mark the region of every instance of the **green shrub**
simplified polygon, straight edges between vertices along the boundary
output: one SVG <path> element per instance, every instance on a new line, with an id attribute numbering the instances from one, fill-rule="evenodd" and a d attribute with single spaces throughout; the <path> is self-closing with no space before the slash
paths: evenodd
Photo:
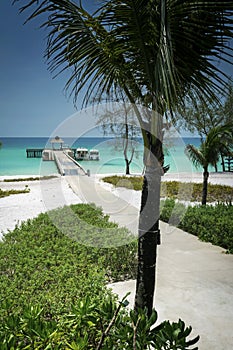
<path id="1" fill-rule="evenodd" d="M 106 288 L 106 281 L 135 278 L 136 243 L 133 239 L 129 240 L 129 233 L 125 230 L 117 228 L 116 224 L 109 222 L 108 217 L 98 208 L 84 204 L 79 204 L 55 210 L 46 214 L 41 214 L 35 219 L 29 220 L 5 235 L 0 243 L 0 338 L 1 350 L 9 350 L 34 349 L 38 350 L 61 349 L 85 350 L 92 349 L 143 349 L 147 346 L 151 346 L 155 349 L 188 349 L 197 342 L 198 337 L 191 342 L 186 340 L 191 331 L 191 327 L 186 328 L 182 320 L 176 323 L 164 322 L 156 327 L 157 315 L 154 310 L 150 320 L 142 310 L 137 313 L 124 309 L 127 304 L 126 300 L 118 303 L 115 296 Z M 103 240 L 110 240 L 109 232 L 119 234 L 115 242 L 125 238 L 127 245 L 105 248 L 80 243 L 80 237 L 90 238 L 89 243 L 93 242 L 97 227 L 105 229 L 100 231 Z M 71 235 L 72 227 L 68 228 L 73 222 L 75 234 Z M 65 227 L 60 227 L 63 220 Z"/>
<path id="2" fill-rule="evenodd" d="M 185 214 L 185 218 L 181 222 L 179 226 L 186 231 L 196 235 L 202 240 L 222 247 L 226 249 L 228 253 L 233 253 L 233 206 L 229 204 L 223 204 L 221 203 L 214 206 L 198 206 L 191 208 L 190 206 L 187 210 Z"/>
<path id="3" fill-rule="evenodd" d="M 29 193 L 30 191 L 31 190 L 27 187 L 29 186 L 25 186 L 25 189 L 21 190 L 13 190 L 15 189 L 8 190 L 4 190 L 0 189 L 0 198 L 1 198 L 15 194 Z"/>
<path id="4" fill-rule="evenodd" d="M 161 181 L 161 198 L 169 198 L 188 201 L 194 201 L 201 202 L 202 196 L 202 183 L 187 183 L 175 181 Z M 233 201 L 233 187 L 229 186 L 208 184 L 208 191 L 207 202 L 228 202 Z M 142 191 L 142 186 L 143 180 L 142 176 L 112 176 L 108 177 L 104 177 L 102 180 L 113 185 L 117 187 L 125 187 L 131 189 L 138 190 Z"/>
<path id="5" fill-rule="evenodd" d="M 135 240 L 123 247 L 101 248 L 94 246 L 88 246 L 72 239 L 59 230 L 53 223 L 48 214 L 40 214 L 36 219 L 30 220 L 5 235 L 0 243 L 0 301 L 7 300 L 15 314 L 20 313 L 24 304 L 33 304 L 38 302 L 45 305 L 44 310 L 56 312 L 67 312 L 75 299 L 91 294 L 98 294 L 103 288 L 107 279 L 112 281 L 130 278 L 135 278 L 136 268 L 136 249 L 137 245 Z M 92 234 L 96 225 L 108 227 L 108 220 L 99 209 L 80 204 L 72 207 L 76 216 L 80 211 L 85 218 L 91 221 L 90 211 L 93 216 L 93 224 L 89 228 Z M 64 208 L 64 213 L 62 209 L 50 213 L 62 216 L 66 212 L 68 208 Z M 124 236 L 125 230 L 116 228 L 120 236 Z M 103 241 L 105 231 L 101 231 Z M 0 312 L 0 322 L 2 313 L 3 308 Z M 92 213 L 96 211 L 96 218 Z M 109 228 L 113 225 L 109 221 Z M 123 269 L 119 268 L 123 264 Z"/>
<path id="6" fill-rule="evenodd" d="M 178 227 L 190 233 L 199 237 L 200 239 L 222 247 L 226 249 L 228 253 L 233 253 L 233 205 L 220 203 L 214 206 L 212 205 L 203 206 L 199 205 L 194 207 L 189 206 L 185 209 L 181 204 L 177 204 L 174 199 L 167 199 L 166 201 L 162 201 L 162 208 L 160 217 L 163 221 L 178 225 Z"/>
<path id="7" fill-rule="evenodd" d="M 13 317 L 9 316 L 3 327 L 4 332 L 0 333 L 1 350 L 17 349 L 64 349 L 83 350 L 87 349 L 96 350 L 130 350 L 135 349 L 142 350 L 152 348 L 156 350 L 196 350 L 197 347 L 190 349 L 199 341 L 199 336 L 192 339 L 186 339 L 191 335 L 192 327 L 185 327 L 184 321 L 173 322 L 165 321 L 156 327 L 157 318 L 157 314 L 155 310 L 152 311 L 152 315 L 148 318 L 145 311 L 129 311 L 124 308 L 128 303 L 124 300 L 118 304 L 110 294 L 104 300 L 100 298 L 92 300 L 88 298 L 77 301 L 69 314 L 62 315 L 55 320 L 49 318 L 45 319 L 43 314 L 44 312 L 42 306 L 29 306 L 25 308 L 20 316 Z"/>
<path id="8" fill-rule="evenodd" d="M 115 175 L 113 176 L 109 176 L 102 178 L 102 181 L 109 183 L 117 187 L 122 187 L 130 189 L 138 190 L 142 190 L 143 178 L 142 176 L 119 176 Z"/>

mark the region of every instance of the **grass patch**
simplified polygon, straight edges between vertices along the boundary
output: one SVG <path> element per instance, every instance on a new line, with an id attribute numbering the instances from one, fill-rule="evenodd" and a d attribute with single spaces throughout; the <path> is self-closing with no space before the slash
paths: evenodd
<path id="1" fill-rule="evenodd" d="M 161 183 L 161 198 L 170 198 L 188 201 L 195 201 L 200 202 L 202 197 L 202 183 L 186 183 L 175 181 L 165 181 Z M 228 202 L 233 201 L 233 187 L 229 186 L 208 184 L 208 193 L 207 200 L 209 203 L 214 202 Z M 102 180 L 113 185 L 117 187 L 123 187 L 127 188 L 142 191 L 142 186 L 143 178 L 140 176 L 111 176 L 109 177 L 104 177 Z"/>
<path id="2" fill-rule="evenodd" d="M 143 179 L 142 176 L 120 176 L 114 175 L 116 176 L 109 176 L 102 178 L 102 181 L 109 183 L 117 187 L 122 187 L 137 190 L 141 190 L 142 188 Z"/>
<path id="3" fill-rule="evenodd" d="M 57 176 L 55 175 L 47 175 L 49 176 L 35 177 L 22 178 L 8 179 L 4 179 L 3 182 L 19 182 L 28 181 L 32 181 L 47 180 L 57 178 Z"/>
<path id="4" fill-rule="evenodd" d="M 30 191 L 30 189 L 26 186 L 25 185 L 25 189 L 21 190 L 13 190 L 15 189 L 8 190 L 4 190 L 0 189 L 0 198 L 6 197 L 12 195 L 12 194 L 16 194 L 29 193 Z"/>

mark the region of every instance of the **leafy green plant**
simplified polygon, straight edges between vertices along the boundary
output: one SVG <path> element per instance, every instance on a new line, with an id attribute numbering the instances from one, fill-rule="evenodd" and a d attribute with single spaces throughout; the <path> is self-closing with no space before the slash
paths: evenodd
<path id="1" fill-rule="evenodd" d="M 107 176 L 102 179 L 103 182 L 109 183 L 117 187 L 123 187 L 127 188 L 141 191 L 142 189 L 143 177 L 141 176 L 119 176 L 115 175 L 113 176 Z"/>
<path id="2" fill-rule="evenodd" d="M 170 198 L 189 201 L 195 201 L 200 202 L 202 197 L 202 183 L 186 183 L 175 181 L 163 181 L 161 184 L 161 198 Z M 224 185 L 208 184 L 208 202 L 226 202 L 233 201 L 233 187 Z M 109 177 L 104 177 L 102 180 L 113 185 L 117 187 L 125 187 L 131 189 L 138 190 L 142 190 L 142 176 L 128 176 L 130 177 L 122 176 L 111 176 Z"/>
<path id="3" fill-rule="evenodd" d="M 205 207 L 199 205 L 186 207 L 180 203 L 176 203 L 174 199 L 168 199 L 162 202 L 162 209 L 160 215 L 161 220 L 174 224 L 185 231 L 197 236 L 202 240 L 222 247 L 226 249 L 228 253 L 233 253 L 233 207 L 231 203 L 219 203 L 215 205 L 209 205 Z"/>
<path id="4" fill-rule="evenodd" d="M 25 189 L 21 190 L 9 189 L 11 190 L 4 190 L 0 189 L 0 198 L 1 198 L 15 194 L 29 193 L 30 191 L 29 187 L 27 186 L 25 186 Z"/>
<path id="5" fill-rule="evenodd" d="M 22 178 L 14 178 L 4 179 L 3 182 L 19 182 L 28 181 L 32 181 L 47 180 L 57 178 L 57 176 L 55 175 L 49 175 L 47 176 L 32 177 Z"/>
<path id="6" fill-rule="evenodd" d="M 184 321 L 180 321 L 172 323 L 166 321 L 156 326 L 157 318 L 157 314 L 154 309 L 149 319 L 145 311 L 139 310 L 139 312 L 126 310 L 127 302 L 126 297 L 119 303 L 110 294 L 104 299 L 91 299 L 87 297 L 77 301 L 75 305 L 72 305 L 71 310 L 68 314 L 60 315 L 55 319 L 50 318 L 45 319 L 43 307 L 39 305 L 35 306 L 30 305 L 24 308 L 21 316 L 9 316 L 6 321 L 3 327 L 3 331 L 0 336 L 1 346 L 1 350 L 16 349 L 70 349 L 77 350 L 84 349 L 106 350 L 110 349 L 114 350 L 142 350 L 151 348 L 159 350 L 194 350 L 198 348 L 189 348 L 199 341 L 199 336 L 192 339 L 187 339 L 192 331 L 192 327 L 185 327 Z"/>
<path id="7" fill-rule="evenodd" d="M 143 349 L 147 346 L 152 346 L 159 349 L 189 349 L 186 340 L 188 332 L 183 325 L 180 329 L 180 334 L 177 339 L 177 324 L 163 323 L 156 328 L 157 315 L 155 310 L 149 320 L 145 311 L 136 312 L 125 309 L 128 303 L 125 297 L 119 304 L 115 297 L 106 287 L 106 282 L 130 278 L 135 278 L 135 266 L 137 245 L 134 240 L 126 245 L 113 248 L 101 248 L 94 246 L 87 246 L 61 232 L 53 223 L 59 216 L 66 221 L 66 215 L 70 215 L 70 211 L 80 219 L 75 223 L 81 230 L 85 229 L 87 234 L 93 234 L 93 227 L 107 228 L 119 230 L 119 239 L 129 234 L 124 230 L 120 229 L 105 216 L 100 208 L 84 204 L 79 204 L 66 208 L 55 210 L 46 214 L 41 214 L 33 220 L 29 220 L 5 235 L 0 243 L 0 338 L 1 350 L 41 349 L 72 349 L 76 350 L 101 349 Z M 109 239 L 108 234 L 102 229 L 102 239 Z M 166 336 L 172 346 L 167 347 Z M 182 348 L 180 344 L 187 344 Z"/>

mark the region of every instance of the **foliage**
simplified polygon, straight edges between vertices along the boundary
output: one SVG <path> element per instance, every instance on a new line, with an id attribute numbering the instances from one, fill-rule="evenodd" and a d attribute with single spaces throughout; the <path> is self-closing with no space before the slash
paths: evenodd
<path id="1" fill-rule="evenodd" d="M 112 176 L 107 176 L 101 179 L 105 182 L 108 183 L 109 183 L 117 187 L 122 187 L 135 190 L 140 191 L 142 190 L 143 178 L 142 176 L 121 176 L 116 175 Z"/>
<path id="2" fill-rule="evenodd" d="M 178 224 L 178 227 L 194 235 L 196 235 L 202 240 L 217 245 L 226 249 L 228 253 L 233 253 L 233 206 L 230 201 L 228 204 L 220 203 L 213 206 L 209 205 L 204 207 L 199 205 L 197 206 L 189 206 L 186 208 L 180 202 L 177 207 L 177 204 L 174 199 L 168 199 L 163 202 L 160 218 L 165 222 L 172 221 Z"/>
<path id="3" fill-rule="evenodd" d="M 219 160 L 220 156 L 227 155 L 231 154 L 231 150 L 233 147 L 233 126 L 232 122 L 227 124 L 217 126 L 212 128 L 208 133 L 205 140 L 202 140 L 201 144 L 198 148 L 193 145 L 189 144 L 186 146 L 186 150 L 187 154 L 193 163 L 195 167 L 201 166 L 203 169 L 203 180 L 202 201 L 202 205 L 206 205 L 207 201 L 208 185 L 208 179 L 209 175 L 208 168 L 210 165 L 215 166 Z"/>
<path id="4" fill-rule="evenodd" d="M 1 350 L 16 349 L 14 350 L 27 349 L 35 349 L 39 350 L 46 349 L 101 350 L 121 350 L 136 350 L 151 349 L 151 345 L 156 350 L 197 350 L 197 347 L 191 347 L 199 341 L 199 335 L 192 339 L 189 338 L 193 327 L 186 327 L 183 321 L 173 322 L 165 321 L 156 327 L 157 314 L 154 309 L 150 318 L 148 319 L 146 312 L 141 310 L 137 313 L 134 311 L 128 311 L 123 308 L 128 304 L 125 300 L 118 304 L 110 294 L 106 294 L 103 300 L 104 294 L 93 300 L 87 297 L 82 300 L 77 300 L 75 305 L 72 305 L 70 313 L 58 316 L 55 320 L 50 316 L 45 318 L 43 307 L 39 305 L 25 307 L 20 316 L 15 316 L 9 313 L 5 323 L 2 327 L 3 332 L 0 334 Z"/>
<path id="5" fill-rule="evenodd" d="M 29 193 L 30 191 L 30 190 L 26 184 L 25 189 L 21 190 L 9 189 L 11 190 L 2 190 L 0 187 L 0 198 L 1 198 L 15 194 Z"/>
<path id="6" fill-rule="evenodd" d="M 186 328 L 184 322 L 180 320 L 177 322 L 171 323 L 166 321 L 157 326 L 155 326 L 157 319 L 157 314 L 155 310 L 152 310 L 152 313 L 149 319 L 145 311 L 139 309 L 137 313 L 133 309 L 126 315 L 119 314 L 114 321 L 115 321 L 103 345 L 103 347 L 97 347 L 97 350 L 102 349 L 107 350 L 111 349 L 116 350 L 136 350 L 150 349 L 161 350 L 178 349 L 182 350 L 191 349 L 190 347 L 197 343 L 199 336 L 188 341 L 187 338 L 190 334 L 192 329 L 190 326 Z M 193 350 L 198 348 L 192 348 Z"/>
<path id="7" fill-rule="evenodd" d="M 165 322 L 154 328 L 157 317 L 156 311 L 148 320 L 146 313 L 141 311 L 137 314 L 133 311 L 129 311 L 124 308 L 127 304 L 126 297 L 120 304 L 106 287 L 106 280 L 116 280 L 134 278 L 136 245 L 134 241 L 126 247 L 112 248 L 97 248 L 83 245 L 61 233 L 51 220 L 51 212 L 47 214 L 41 214 L 35 219 L 29 220 L 5 235 L 0 243 L 0 300 L 1 304 L 0 317 L 0 338 L 1 350 L 41 349 L 72 349 L 76 350 L 95 349 L 143 349 L 150 344 L 156 349 L 188 349 L 197 342 L 198 337 L 191 342 L 186 338 L 190 335 L 191 327 L 185 327 L 184 323 L 180 320 L 176 323 Z M 85 204 L 72 205 L 72 211 L 83 220 L 95 227 L 113 227 L 101 210 Z M 68 214 L 59 210 L 52 218 L 57 218 L 58 214 Z M 104 231 L 101 231 L 104 239 Z"/>
<path id="8" fill-rule="evenodd" d="M 49 175 L 47 176 L 35 177 L 19 178 L 13 178 L 5 179 L 2 181 L 7 182 L 15 182 L 28 181 L 32 181 L 47 180 L 55 178 L 57 178 L 57 176 L 55 175 Z"/>
<path id="9" fill-rule="evenodd" d="M 8 179 L 4 179 L 3 182 L 10 182 L 8 183 L 14 182 L 18 182 L 33 181 L 46 180 L 55 178 L 58 176 L 50 175 L 49 176 L 35 177 L 22 178 Z M 1 198 L 12 195 L 13 194 L 29 193 L 30 191 L 30 187 L 29 189 L 28 185 L 25 185 L 25 189 L 21 190 L 9 189 L 11 190 L 2 190 L 0 187 L 0 198 Z"/>
<path id="10" fill-rule="evenodd" d="M 233 8 L 230 2 L 217 1 L 213 2 L 200 1 L 193 4 L 185 0 L 164 2 L 140 0 L 136 2 L 127 0 L 121 2 L 113 0 L 109 1 L 103 6 L 97 6 L 97 11 L 92 14 L 87 11 L 79 4 L 67 0 L 31 1 L 14 0 L 22 3 L 22 11 L 29 8 L 33 11 L 29 20 L 44 13 L 47 17 L 42 25 L 48 29 L 48 43 L 46 53 L 50 63 L 51 70 L 63 71 L 67 69 L 70 74 L 66 87 L 70 88 L 76 99 L 82 90 L 86 90 L 83 99 L 86 103 L 95 101 L 95 98 L 121 98 L 126 95 L 131 102 L 136 100 L 149 106 L 154 96 L 158 105 L 163 107 L 163 111 L 170 110 L 187 94 L 194 99 L 201 94 L 203 99 L 215 96 L 215 88 L 226 85 L 220 75 L 220 69 L 214 65 L 220 54 L 229 48 L 227 43 L 232 37 L 232 20 L 231 16 Z M 228 60 L 223 54 L 221 60 Z"/>
<path id="11" fill-rule="evenodd" d="M 229 81 L 227 88 L 222 97 L 221 95 L 221 100 L 217 102 L 212 100 L 205 100 L 201 99 L 197 102 L 189 104 L 186 106 L 183 117 L 180 122 L 186 129 L 193 133 L 197 132 L 203 141 L 212 128 L 221 125 L 231 122 L 232 117 L 233 97 L 233 87 L 232 82 Z"/>
<path id="12" fill-rule="evenodd" d="M 199 149 L 192 145 L 187 145 L 186 150 L 188 155 L 192 161 L 195 166 L 202 166 L 207 172 L 209 164 L 214 166 L 219 160 L 220 153 L 227 155 L 231 153 L 231 149 L 233 146 L 233 126 L 232 122 L 227 124 L 217 126 L 212 128 L 208 133 L 205 140 L 202 141 Z"/>
<path id="13" fill-rule="evenodd" d="M 229 122 L 232 120 L 233 102 L 233 82 L 231 81 L 229 81 L 228 88 L 228 93 L 227 91 L 226 97 L 224 102 L 223 107 L 220 112 L 223 118 L 225 118 L 226 123 L 227 122 Z"/>
<path id="14" fill-rule="evenodd" d="M 115 148 L 118 149 L 123 150 L 124 157 L 126 165 L 126 169 L 125 174 L 130 174 L 130 164 L 132 163 L 134 155 L 136 154 L 137 138 L 141 135 L 141 131 L 139 127 L 136 122 L 136 118 L 132 106 L 124 103 L 118 103 L 116 109 L 115 107 L 113 111 L 109 110 L 98 118 L 97 125 L 100 125 L 104 135 L 114 135 L 115 139 Z"/>
<path id="15" fill-rule="evenodd" d="M 193 201 L 197 202 L 201 201 L 202 191 L 202 183 L 195 183 L 172 181 L 165 181 L 161 183 L 161 198 L 169 198 L 178 199 L 182 201 Z M 224 185 L 210 184 L 208 186 L 208 202 L 224 202 L 233 201 L 233 187 Z M 109 176 L 102 179 L 103 181 L 111 184 L 117 187 L 123 187 L 127 188 L 141 191 L 143 179 L 142 176 L 132 176 L 128 177 L 122 176 Z"/>

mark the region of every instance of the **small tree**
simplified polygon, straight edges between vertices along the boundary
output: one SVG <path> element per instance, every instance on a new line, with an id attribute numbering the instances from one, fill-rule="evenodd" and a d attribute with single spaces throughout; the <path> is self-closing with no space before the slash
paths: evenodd
<path id="1" fill-rule="evenodd" d="M 190 144 L 186 146 L 186 150 L 189 157 L 191 159 L 195 166 L 199 166 L 203 167 L 203 178 L 202 201 L 202 205 L 206 205 L 207 200 L 208 184 L 209 173 L 208 170 L 209 165 L 215 165 L 219 159 L 220 153 L 227 154 L 231 152 L 231 148 L 233 145 L 233 124 L 226 124 L 228 125 L 214 127 L 207 135 L 206 139 L 202 141 L 200 147 L 198 148 Z"/>
<path id="2" fill-rule="evenodd" d="M 227 87 L 227 92 L 219 98 L 219 101 L 217 101 L 212 99 L 206 100 L 201 99 L 194 103 L 191 101 L 187 104 L 184 112 L 179 112 L 184 117 L 180 120 L 180 124 L 186 129 L 192 133 L 196 133 L 197 132 L 203 142 L 213 127 L 221 126 L 231 122 L 233 114 L 233 86 L 230 80 Z M 222 153 L 220 148 L 220 154 L 222 166 L 222 170 L 225 171 L 224 162 L 224 149 Z M 215 169 L 217 172 L 217 164 L 214 164 Z"/>
<path id="3" fill-rule="evenodd" d="M 103 131 L 104 135 L 114 135 L 117 141 L 116 148 L 123 148 L 124 160 L 125 160 L 126 168 L 125 172 L 128 176 L 130 173 L 130 166 L 133 160 L 136 150 L 136 142 L 137 138 L 141 136 L 140 128 L 136 125 L 136 121 L 133 112 L 132 107 L 123 103 L 122 108 L 115 111 L 109 111 L 105 114 L 100 117 L 97 124 L 101 126 Z"/>

